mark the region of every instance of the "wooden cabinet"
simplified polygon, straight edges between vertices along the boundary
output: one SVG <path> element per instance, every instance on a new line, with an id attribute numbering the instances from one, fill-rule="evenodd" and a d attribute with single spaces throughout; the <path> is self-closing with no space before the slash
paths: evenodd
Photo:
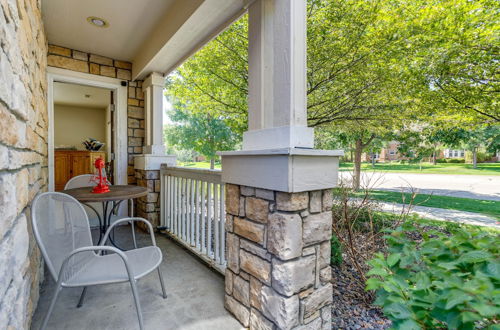
<path id="1" fill-rule="evenodd" d="M 54 168 L 55 180 L 55 190 L 60 191 L 64 189 L 64 187 L 68 180 L 75 176 L 86 174 L 94 174 L 94 161 L 99 157 L 105 158 L 105 152 L 78 151 L 70 150 L 55 150 L 55 164 Z"/>

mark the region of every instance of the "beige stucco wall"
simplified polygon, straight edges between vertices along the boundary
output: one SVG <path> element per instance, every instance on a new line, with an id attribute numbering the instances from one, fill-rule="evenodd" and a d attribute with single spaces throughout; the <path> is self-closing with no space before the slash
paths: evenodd
<path id="1" fill-rule="evenodd" d="M 66 147 L 74 146 L 79 150 L 86 150 L 82 142 L 90 137 L 106 143 L 102 151 L 106 150 L 107 143 L 106 138 L 106 109 L 96 108 L 89 108 L 54 104 L 54 144 L 56 148 L 63 146 Z"/>
<path id="2" fill-rule="evenodd" d="M 46 58 L 47 46 L 40 12 L 41 0 L 0 0 L 0 194 L 0 329 L 29 329 L 32 314 L 37 302 L 42 271 L 40 254 L 31 234 L 29 205 L 36 194 L 47 189 L 47 126 L 48 120 L 47 103 Z"/>

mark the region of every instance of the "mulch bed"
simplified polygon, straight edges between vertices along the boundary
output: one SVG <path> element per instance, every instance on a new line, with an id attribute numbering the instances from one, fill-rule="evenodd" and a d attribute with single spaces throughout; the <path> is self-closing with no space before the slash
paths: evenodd
<path id="1" fill-rule="evenodd" d="M 344 252 L 342 265 L 332 265 L 333 304 L 332 307 L 332 329 L 344 329 L 348 330 L 357 329 L 388 329 L 391 325 L 391 321 L 384 316 L 382 311 L 379 307 L 372 304 L 376 296 L 366 293 L 365 284 L 361 281 L 355 266 L 351 264 L 350 258 Z M 373 251 L 384 251 L 384 241 L 380 239 L 374 242 L 367 233 L 356 232 L 354 240 L 356 248 L 365 260 L 371 259 Z M 436 230 L 446 234 L 448 233 L 445 229 L 432 226 L 419 226 L 424 231 Z M 408 237 L 415 241 L 420 241 L 423 237 L 417 232 L 407 233 Z M 369 269 L 369 265 L 363 264 L 363 270 L 365 274 Z"/>
<path id="2" fill-rule="evenodd" d="M 360 279 L 355 267 L 350 262 L 349 258 L 343 252 L 343 261 L 341 265 L 332 267 L 333 300 L 332 311 L 332 329 L 386 329 L 390 327 L 391 323 L 383 314 L 380 308 L 371 304 L 374 297 L 369 295 L 365 290 L 365 286 Z M 366 254 L 370 251 L 383 249 L 383 241 L 374 242 L 368 239 L 368 235 L 357 232 L 355 240 L 356 245 L 359 251 Z M 365 270 L 369 271 L 365 264 Z M 374 244 L 378 245 L 375 248 Z"/>

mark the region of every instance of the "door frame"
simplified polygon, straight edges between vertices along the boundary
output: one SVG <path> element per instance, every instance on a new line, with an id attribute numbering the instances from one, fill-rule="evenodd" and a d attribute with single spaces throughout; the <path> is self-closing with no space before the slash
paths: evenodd
<path id="1" fill-rule="evenodd" d="M 47 67 L 48 93 L 47 97 L 48 109 L 48 190 L 53 192 L 55 187 L 54 164 L 54 82 L 72 83 L 82 85 L 104 88 L 114 91 L 114 99 L 115 109 L 114 113 L 115 119 L 115 124 L 114 149 L 115 153 L 114 166 L 115 184 L 127 184 L 128 177 L 127 172 L 128 163 L 127 144 L 127 100 L 128 94 L 127 86 L 122 86 L 122 80 L 108 77 L 100 76 L 52 67 Z"/>

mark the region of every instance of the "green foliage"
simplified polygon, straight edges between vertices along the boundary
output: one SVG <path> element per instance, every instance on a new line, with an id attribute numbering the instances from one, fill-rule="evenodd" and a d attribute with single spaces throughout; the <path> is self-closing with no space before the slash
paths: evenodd
<path id="1" fill-rule="evenodd" d="M 232 150 L 239 141 L 240 136 L 234 133 L 223 118 L 214 117 L 209 114 L 191 113 L 188 112 L 178 105 L 175 105 L 176 109 L 170 112 L 170 118 L 175 124 L 165 128 L 165 136 L 168 143 L 181 149 L 193 150 L 203 155 L 211 160 L 215 159 L 217 151 Z"/>
<path id="2" fill-rule="evenodd" d="M 343 260 L 342 255 L 342 247 L 340 242 L 335 234 L 333 234 L 331 240 L 331 265 L 339 265 L 341 264 Z"/>
<path id="3" fill-rule="evenodd" d="M 224 117 L 228 126 L 232 128 L 235 133 L 241 133 L 246 130 L 248 107 L 247 103 L 248 85 L 248 31 L 247 16 L 245 15 L 195 54 L 172 74 L 168 76 L 166 83 L 166 94 L 168 98 L 186 105 L 188 112 L 202 114 L 209 114 L 213 117 Z"/>
<path id="4" fill-rule="evenodd" d="M 497 323 L 500 313 L 500 264 L 498 244 L 499 235 L 492 235 L 469 228 L 465 229 L 457 226 L 449 227 L 446 233 L 438 231 L 423 231 L 407 223 L 386 236 L 388 247 L 388 255 L 378 253 L 369 263 L 371 268 L 368 273 L 367 290 L 376 290 L 377 298 L 375 303 L 383 307 L 384 314 L 391 319 L 395 329 L 434 329 L 438 328 L 459 329 L 471 329 L 477 326 L 484 327 Z M 420 235 L 422 240 L 415 240 Z"/>
<path id="5" fill-rule="evenodd" d="M 480 163 L 485 162 L 490 160 L 492 156 L 488 153 L 483 151 L 477 151 L 476 155 L 477 161 L 478 162 Z M 468 150 L 465 154 L 465 157 L 464 162 L 471 163 L 473 160 L 473 153 L 469 151 Z"/>

